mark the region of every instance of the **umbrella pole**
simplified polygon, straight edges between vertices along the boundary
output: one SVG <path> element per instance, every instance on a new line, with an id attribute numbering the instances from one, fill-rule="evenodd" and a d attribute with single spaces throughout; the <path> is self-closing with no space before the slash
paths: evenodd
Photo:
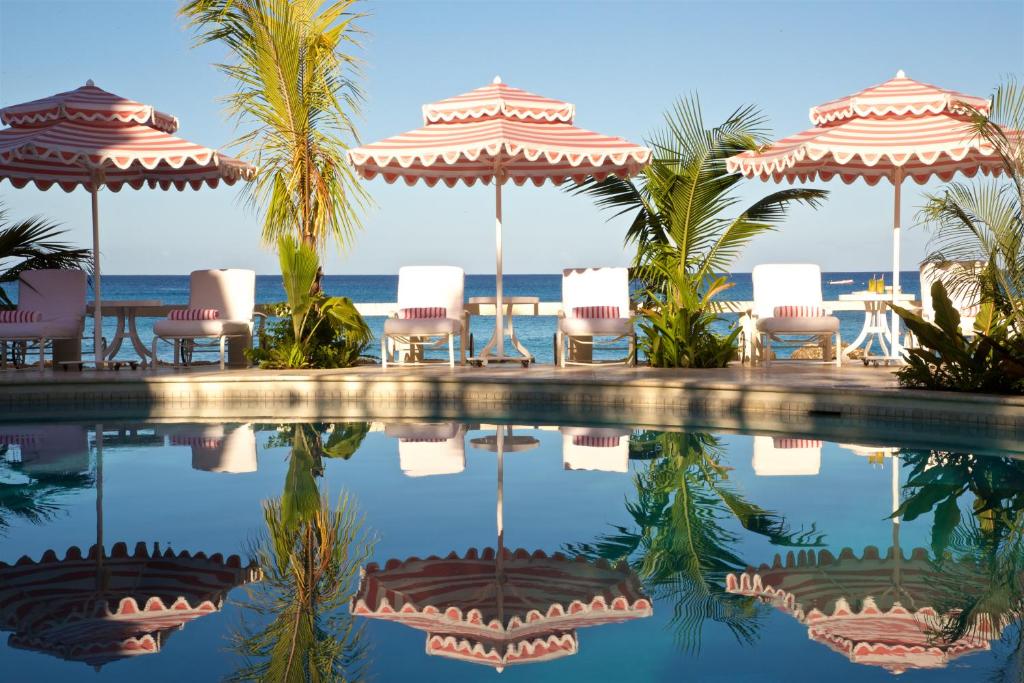
<path id="1" fill-rule="evenodd" d="M 496 168 L 494 177 L 495 187 L 496 248 L 496 291 L 495 336 L 497 344 L 497 354 L 496 359 L 501 363 L 504 359 L 503 290 L 502 210 L 502 185 L 500 171 Z"/>
<path id="2" fill-rule="evenodd" d="M 895 172 L 894 183 L 894 212 L 893 235 L 893 301 L 900 290 L 899 278 L 900 272 L 900 263 L 901 221 L 900 217 L 901 209 L 901 187 L 903 179 L 903 169 L 898 167 Z M 900 331 L 900 319 L 896 312 L 891 310 L 891 339 L 890 346 L 892 358 L 899 359 L 901 355 L 899 335 Z"/>
<path id="3" fill-rule="evenodd" d="M 98 183 L 94 181 L 91 190 L 92 220 L 93 252 L 93 280 L 94 302 L 94 357 L 96 368 L 100 370 L 104 365 L 104 352 L 102 340 L 101 280 L 100 254 L 99 243 Z"/>

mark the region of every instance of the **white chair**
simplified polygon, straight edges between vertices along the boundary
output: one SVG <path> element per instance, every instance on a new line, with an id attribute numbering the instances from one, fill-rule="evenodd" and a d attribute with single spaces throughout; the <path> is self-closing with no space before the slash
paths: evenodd
<path id="1" fill-rule="evenodd" d="M 233 426 L 220 424 L 188 424 L 186 425 L 173 425 L 163 431 L 167 435 L 170 446 L 185 446 L 191 449 L 193 469 L 210 472 L 225 473 L 245 473 L 256 472 L 258 468 L 258 453 L 255 432 L 250 424 L 242 424 Z"/>
<path id="2" fill-rule="evenodd" d="M 7 342 L 37 342 L 39 349 L 39 368 L 41 373 L 45 368 L 45 351 L 47 343 L 57 340 L 72 340 L 81 343 L 86 307 L 87 275 L 81 270 L 33 270 L 22 272 L 19 278 L 17 311 L 29 316 L 34 313 L 38 320 L 19 322 L 0 322 L 0 367 L 6 367 L 7 351 Z"/>
<path id="3" fill-rule="evenodd" d="M 928 262 L 922 263 L 919 269 L 921 293 L 921 316 L 925 321 L 934 323 L 934 311 L 931 290 L 934 283 L 939 280 L 944 284 L 951 302 L 961 316 L 960 328 L 964 335 L 973 335 L 973 329 L 981 299 L 980 284 L 976 274 L 987 264 L 981 261 L 953 261 L 939 264 Z"/>
<path id="4" fill-rule="evenodd" d="M 754 441 L 752 465 L 757 476 L 812 476 L 819 474 L 822 443 L 821 441 L 796 437 L 755 436 Z"/>
<path id="5" fill-rule="evenodd" d="M 755 266 L 752 273 L 754 302 L 743 322 L 744 358 L 769 365 L 772 344 L 801 346 L 809 342 L 815 342 L 821 347 L 823 362 L 831 362 L 833 354 L 836 367 L 841 366 L 842 352 L 839 320 L 823 307 L 820 267 L 813 264 L 767 264 Z M 786 344 L 782 337 L 797 337 L 794 343 Z"/>
<path id="6" fill-rule="evenodd" d="M 181 364 L 181 342 L 202 339 L 215 339 L 219 344 L 219 367 L 224 368 L 225 340 L 232 337 L 251 339 L 255 304 L 255 271 L 238 269 L 194 270 L 190 275 L 190 285 L 189 310 L 217 310 L 217 318 L 184 320 L 164 319 L 154 324 L 153 355 L 153 369 L 157 367 L 156 359 L 158 342 L 162 339 L 174 343 L 174 366 Z"/>
<path id="7" fill-rule="evenodd" d="M 613 428 L 563 427 L 560 430 L 563 442 L 563 466 L 565 470 L 585 470 L 624 473 L 628 472 L 630 430 Z"/>
<path id="8" fill-rule="evenodd" d="M 466 348 L 465 341 L 468 334 L 468 320 L 463 301 L 465 275 L 461 268 L 449 266 L 410 266 L 399 268 L 397 302 L 399 310 L 394 312 L 385 322 L 381 342 L 382 367 L 386 369 L 389 363 L 400 365 L 424 363 L 424 351 L 429 348 L 437 348 L 447 343 L 450 367 L 455 365 L 455 337 L 459 342 L 459 364 L 465 363 Z"/>
<path id="9" fill-rule="evenodd" d="M 19 471 L 31 476 L 48 475 L 77 472 L 87 472 L 90 468 L 90 451 L 86 427 L 72 424 L 35 424 L 33 425 L 7 425 L 0 427 L 0 447 L 17 447 L 18 451 L 14 461 L 19 463 Z M 7 455 L 12 458 L 13 450 Z"/>
<path id="10" fill-rule="evenodd" d="M 611 346 L 626 338 L 628 342 L 628 351 L 625 360 L 604 362 L 636 365 L 636 334 L 631 312 L 628 269 L 620 267 L 599 267 L 595 268 L 576 268 L 563 270 L 562 289 L 562 308 L 558 314 L 558 325 L 556 335 L 556 363 L 560 366 L 594 364 L 593 351 L 600 346 Z M 590 346 L 590 361 L 579 360 L 573 350 Z"/>
<path id="11" fill-rule="evenodd" d="M 399 440 L 400 467 L 406 476 L 416 477 L 451 474 L 457 474 L 465 469 L 465 426 L 457 423 L 397 423 L 385 425 L 385 435 Z"/>

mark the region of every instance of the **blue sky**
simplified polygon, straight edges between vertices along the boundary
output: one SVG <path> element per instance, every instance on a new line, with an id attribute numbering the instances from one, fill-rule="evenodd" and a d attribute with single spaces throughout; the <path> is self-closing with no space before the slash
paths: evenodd
<path id="1" fill-rule="evenodd" d="M 1004 75 L 1024 73 L 1024 2 L 940 2 L 923 2 L 368 2 L 364 51 L 366 103 L 359 131 L 366 142 L 419 126 L 421 105 L 486 84 L 497 74 L 512 85 L 577 104 L 577 125 L 639 141 L 659 125 L 663 111 L 679 96 L 699 92 L 708 122 L 717 122 L 739 105 L 754 103 L 764 111 L 777 137 L 809 127 L 808 107 L 883 81 L 903 68 L 910 77 L 979 95 L 989 94 Z M 220 46 L 191 49 L 192 38 L 176 15 L 177 2 L 68 2 L 0 0 L 0 107 L 79 86 L 91 77 L 101 87 L 178 115 L 184 138 L 221 148 L 236 135 L 216 100 L 232 87 L 211 65 L 225 56 Z M 259 216 L 238 201 L 235 188 L 195 192 L 125 191 L 100 196 L 104 272 L 165 274 L 216 266 L 251 267 L 262 273 L 277 272 L 276 255 L 259 243 Z M 347 254 L 333 249 L 326 262 L 329 273 L 391 273 L 404 264 L 451 263 L 476 273 L 493 272 L 493 191 L 490 187 L 459 188 L 390 186 L 379 179 L 367 184 L 376 205 L 365 214 L 365 227 Z M 795 210 L 781 231 L 758 239 L 737 263 L 736 270 L 748 270 L 758 262 L 815 261 L 828 270 L 884 270 L 890 267 L 891 186 L 845 185 L 834 181 L 817 184 L 834 191 L 825 208 Z M 554 272 L 569 266 L 626 263 L 623 220 L 610 222 L 586 200 L 550 187 L 508 188 L 505 200 L 506 272 Z M 87 192 L 16 190 L 4 181 L 0 196 L 15 217 L 41 213 L 65 223 L 75 241 L 89 244 L 89 201 Z M 925 252 L 927 235 L 922 229 L 905 230 L 903 267 L 914 268 Z M 918 185 L 904 186 L 904 225 L 910 225 L 922 195 Z M 774 187 L 749 180 L 742 194 L 750 200 Z"/>

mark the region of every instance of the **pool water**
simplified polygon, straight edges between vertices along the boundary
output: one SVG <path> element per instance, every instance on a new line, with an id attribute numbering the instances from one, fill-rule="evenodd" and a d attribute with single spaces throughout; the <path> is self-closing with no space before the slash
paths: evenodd
<path id="1" fill-rule="evenodd" d="M 625 427 L 502 425 L 389 421 L 322 424 L 0 424 L 0 631 L 0 681 L 212 681 L 228 679 L 281 680 L 309 668 L 350 680 L 445 681 L 506 680 L 553 681 L 881 681 L 1021 681 L 1020 616 L 1024 607 L 1024 462 L 1011 453 L 982 455 L 872 443 L 838 444 L 801 436 L 652 431 Z"/>

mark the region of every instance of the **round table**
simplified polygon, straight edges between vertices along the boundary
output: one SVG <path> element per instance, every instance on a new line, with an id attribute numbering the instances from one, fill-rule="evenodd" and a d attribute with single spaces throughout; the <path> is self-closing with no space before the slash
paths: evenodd
<path id="1" fill-rule="evenodd" d="M 101 300 L 101 307 L 104 313 L 116 311 L 117 318 L 115 335 L 111 341 L 104 350 L 104 360 L 109 361 L 114 359 L 126 338 L 130 341 L 144 368 L 150 361 L 153 356 L 139 337 L 136 324 L 138 309 L 148 307 L 157 307 L 162 305 L 159 300 L 140 300 Z M 90 304 L 90 312 L 94 306 Z"/>
<path id="2" fill-rule="evenodd" d="M 892 331 L 890 324 L 886 317 L 886 311 L 892 303 L 908 303 L 914 301 L 914 295 L 907 293 L 899 293 L 894 296 L 892 292 L 881 293 L 865 291 L 860 291 L 847 294 L 842 294 L 838 297 L 840 301 L 863 302 L 865 310 L 865 320 L 864 325 L 857 338 L 843 349 L 843 355 L 847 356 L 855 349 L 864 346 L 863 360 L 865 365 L 871 362 L 881 362 L 888 363 L 901 360 L 891 354 Z M 871 348 L 877 341 L 882 355 L 871 356 Z"/>
<path id="3" fill-rule="evenodd" d="M 474 360 L 484 363 L 491 360 L 501 362 L 508 360 L 512 360 L 526 364 L 534 361 L 535 357 L 530 353 L 516 336 L 513 323 L 513 310 L 516 305 L 531 305 L 534 309 L 533 315 L 539 315 L 539 297 L 533 296 L 503 296 L 502 300 L 505 311 L 504 319 L 505 323 L 504 333 L 508 336 L 513 346 L 522 356 L 509 359 L 505 357 L 492 357 L 491 354 L 498 341 L 497 337 L 493 335 L 479 355 Z M 468 302 L 471 305 L 496 305 L 498 298 L 491 296 L 481 296 L 479 297 L 471 297 Z"/>

